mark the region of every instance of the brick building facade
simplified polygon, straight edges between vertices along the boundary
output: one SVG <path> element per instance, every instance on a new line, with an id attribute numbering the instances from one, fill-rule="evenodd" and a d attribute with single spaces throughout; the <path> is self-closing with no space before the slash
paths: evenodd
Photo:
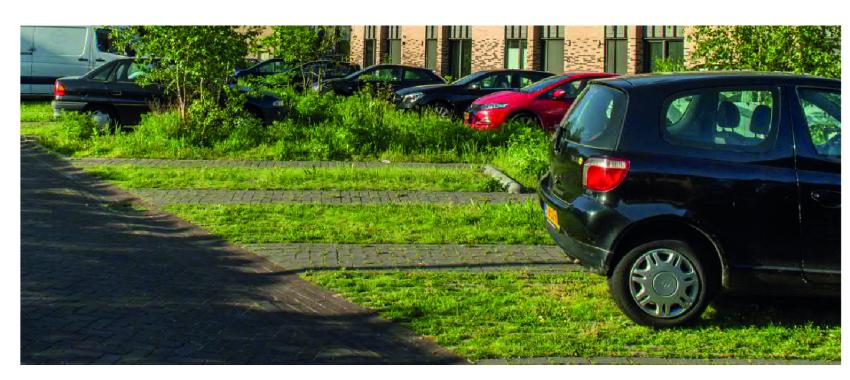
<path id="1" fill-rule="evenodd" d="M 486 69 L 517 68 L 554 71 L 604 71 L 631 74 L 653 71 L 653 62 L 660 58 L 688 61 L 691 46 L 686 42 L 688 28 L 681 26 L 490 26 L 427 26 L 423 25 L 379 26 L 360 26 L 350 28 L 350 60 L 365 67 L 380 63 L 394 63 L 431 68 L 442 75 L 457 78 L 468 73 Z"/>

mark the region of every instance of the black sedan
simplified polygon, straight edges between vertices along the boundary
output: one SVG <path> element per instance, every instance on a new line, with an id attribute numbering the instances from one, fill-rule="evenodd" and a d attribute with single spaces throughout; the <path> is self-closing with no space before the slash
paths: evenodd
<path id="1" fill-rule="evenodd" d="M 259 63 L 249 68 L 242 70 L 237 70 L 233 77 L 235 79 L 251 77 L 262 77 L 280 74 L 291 74 L 291 84 L 299 87 L 305 84 L 309 86 L 318 81 L 324 79 L 341 78 L 360 70 L 360 66 L 352 63 L 329 60 L 320 60 L 312 61 L 300 64 L 287 63 L 281 59 L 271 59 Z"/>
<path id="2" fill-rule="evenodd" d="M 150 111 L 149 104 L 164 101 L 163 90 L 157 85 L 141 86 L 135 80 L 144 74 L 144 65 L 131 58 L 112 61 L 80 77 L 67 77 L 56 79 L 54 86 L 54 99 L 53 104 L 54 116 L 59 116 L 63 111 L 90 112 L 100 125 L 117 124 L 137 124 L 142 114 Z M 271 94 L 250 95 L 245 108 L 267 124 L 282 117 L 285 111 L 277 97 Z"/>
<path id="3" fill-rule="evenodd" d="M 480 97 L 499 91 L 516 90 L 553 75 L 552 73 L 540 71 L 518 70 L 488 70 L 477 72 L 464 77 L 450 84 L 425 85 L 403 89 L 396 92 L 396 100 L 400 108 L 407 109 L 416 109 L 429 108 L 439 115 L 444 116 L 459 116 L 474 101 Z"/>
<path id="4" fill-rule="evenodd" d="M 324 80 L 314 85 L 314 90 L 321 91 L 331 91 L 339 95 L 350 95 L 368 86 L 373 88 L 385 86 L 392 91 L 397 91 L 405 88 L 429 84 L 445 84 L 445 80 L 431 70 L 419 67 L 396 65 L 375 65 L 349 75 L 343 78 Z"/>

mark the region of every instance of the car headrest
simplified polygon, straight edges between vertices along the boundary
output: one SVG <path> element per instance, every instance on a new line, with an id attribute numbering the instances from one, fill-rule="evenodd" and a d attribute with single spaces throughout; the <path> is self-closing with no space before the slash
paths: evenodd
<path id="1" fill-rule="evenodd" d="M 769 132 L 770 128 L 771 120 L 771 108 L 765 105 L 758 105 L 753 112 L 749 128 L 751 133 L 765 135 Z"/>
<path id="2" fill-rule="evenodd" d="M 721 128 L 734 128 L 738 127 L 740 120 L 740 112 L 735 104 L 729 101 L 724 101 L 719 104 L 716 115 L 717 125 Z"/>

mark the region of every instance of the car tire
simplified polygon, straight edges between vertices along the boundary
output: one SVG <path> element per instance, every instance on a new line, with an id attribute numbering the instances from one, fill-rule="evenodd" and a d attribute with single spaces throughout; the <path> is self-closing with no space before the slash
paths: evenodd
<path id="1" fill-rule="evenodd" d="M 429 107 L 437 116 L 446 117 L 452 117 L 452 112 L 451 108 L 447 105 L 443 103 L 436 103 L 429 106 Z"/>
<path id="2" fill-rule="evenodd" d="M 676 327 L 692 323 L 702 314 L 713 296 L 716 288 L 716 276 L 711 262 L 703 258 L 694 246 L 683 240 L 657 240 L 636 246 L 626 253 L 617 263 L 608 280 L 609 290 L 617 305 L 631 320 L 638 324 L 658 328 Z"/>
<path id="3" fill-rule="evenodd" d="M 103 130 L 110 130 L 114 127 L 117 127 L 119 124 L 117 115 L 111 107 L 97 106 L 88 110 L 95 122 L 98 127 Z"/>
<path id="4" fill-rule="evenodd" d="M 513 124 L 517 124 L 524 125 L 531 127 L 539 127 L 540 123 L 534 115 L 526 113 L 520 113 L 510 117 L 509 123 Z"/>

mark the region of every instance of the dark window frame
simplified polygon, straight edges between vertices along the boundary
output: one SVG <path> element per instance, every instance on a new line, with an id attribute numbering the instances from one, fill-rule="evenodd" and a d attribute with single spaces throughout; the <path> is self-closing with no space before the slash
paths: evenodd
<path id="1" fill-rule="evenodd" d="M 375 65 L 377 62 L 377 26 L 364 26 L 364 44 L 363 67 L 369 67 Z M 367 50 L 371 50 L 371 54 L 367 54 Z"/>
<path id="2" fill-rule="evenodd" d="M 662 51 L 660 59 L 670 59 L 670 43 L 681 44 L 682 57 L 680 59 L 684 61 L 684 26 L 656 25 L 644 26 L 644 32 L 643 36 L 644 44 L 644 64 L 646 72 L 654 72 L 655 61 L 652 56 L 651 45 L 660 43 Z"/>
<path id="3" fill-rule="evenodd" d="M 604 42 L 603 46 L 604 72 L 624 74 L 628 72 L 628 26 L 624 25 L 610 25 L 604 27 Z M 624 45 L 622 55 L 625 59 L 622 72 L 617 70 L 617 62 L 620 57 L 619 52 L 619 46 Z M 609 66 L 609 54 L 615 54 L 613 61 L 614 61 L 614 66 L 613 68 Z M 609 47 L 609 43 L 614 43 L 616 47 L 613 52 Z"/>
<path id="4" fill-rule="evenodd" d="M 448 69 L 454 80 L 461 78 L 471 73 L 471 65 L 472 47 L 471 26 L 448 26 L 448 54 L 449 60 L 448 65 Z M 457 49 L 459 52 L 459 56 L 454 56 Z"/>
<path id="5" fill-rule="evenodd" d="M 565 33 L 565 26 L 554 26 L 548 25 L 546 26 L 539 26 L 540 55 L 541 69 L 552 73 L 559 74 L 564 71 Z M 549 47 L 550 42 L 560 42 L 560 53 L 558 61 L 560 64 L 557 69 L 555 69 L 548 67 L 549 57 L 552 53 Z"/>
<path id="6" fill-rule="evenodd" d="M 437 70 L 437 61 L 438 39 L 437 26 L 426 26 L 424 46 L 424 66 L 428 69 L 433 70 Z"/>
<path id="7" fill-rule="evenodd" d="M 519 67 L 513 68 L 522 70 L 527 68 L 528 36 L 528 27 L 520 25 L 512 25 L 510 26 L 505 26 L 504 50 L 503 57 L 503 67 L 507 69 L 511 69 L 509 66 L 509 59 L 508 55 L 511 48 L 509 45 L 513 43 L 518 43 L 521 57 L 518 63 Z"/>

